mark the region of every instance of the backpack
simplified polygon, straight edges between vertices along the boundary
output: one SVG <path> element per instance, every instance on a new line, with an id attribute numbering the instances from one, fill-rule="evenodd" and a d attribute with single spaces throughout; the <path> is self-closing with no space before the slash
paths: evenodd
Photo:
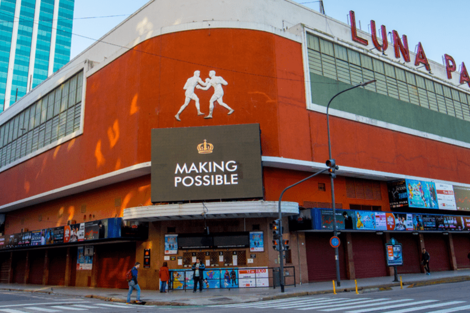
<path id="1" fill-rule="evenodd" d="M 125 275 L 125 277 L 127 281 L 128 282 L 129 282 L 133 279 L 132 270 L 131 268 Z"/>

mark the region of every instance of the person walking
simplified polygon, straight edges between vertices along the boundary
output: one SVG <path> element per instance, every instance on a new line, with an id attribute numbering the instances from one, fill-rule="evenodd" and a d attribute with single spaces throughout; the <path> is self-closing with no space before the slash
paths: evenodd
<path id="1" fill-rule="evenodd" d="M 138 274 L 138 268 L 140 267 L 140 263 L 136 262 L 134 267 L 127 273 L 132 277 L 128 278 L 128 283 L 129 289 L 127 297 L 127 304 L 130 304 L 130 300 L 133 290 L 135 289 L 137 290 L 137 294 L 136 303 L 140 304 L 141 303 L 140 296 L 141 290 L 137 280 Z"/>
<path id="2" fill-rule="evenodd" d="M 167 262 L 164 262 L 162 267 L 160 269 L 159 275 L 161 282 L 161 286 L 160 291 L 161 293 L 165 293 L 167 292 L 166 290 L 167 284 L 169 280 L 170 276 L 168 267 Z"/>
<path id="3" fill-rule="evenodd" d="M 429 266 L 430 256 L 428 252 L 427 252 L 425 248 L 423 248 L 422 251 L 422 264 L 424 267 L 426 275 L 430 275 L 430 270 Z"/>
<path id="4" fill-rule="evenodd" d="M 198 258 L 192 267 L 193 273 L 194 284 L 194 288 L 193 292 L 196 292 L 197 288 L 197 284 L 199 283 L 199 288 L 200 292 L 202 292 L 203 286 L 202 287 L 203 279 L 203 272 L 205 269 L 205 267 L 202 261 Z"/>

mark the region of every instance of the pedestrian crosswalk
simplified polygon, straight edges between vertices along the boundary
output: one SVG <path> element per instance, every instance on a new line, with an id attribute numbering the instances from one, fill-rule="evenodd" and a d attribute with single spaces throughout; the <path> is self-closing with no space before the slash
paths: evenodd
<path id="1" fill-rule="evenodd" d="M 29 304 L 20 304 L 4 305 L 0 305 L 0 313 L 33 313 L 37 312 L 46 313 L 71 312 L 84 312 L 88 311 L 89 312 L 110 311 L 114 312 L 114 310 L 129 310 L 129 305 L 121 303 L 101 303 L 95 302 L 76 301 L 72 302 L 49 302 Z M 143 308 L 149 309 L 154 306 L 141 306 Z"/>
<path id="2" fill-rule="evenodd" d="M 465 312 L 470 311 L 470 305 L 465 301 L 442 301 L 433 299 L 425 300 L 406 299 L 396 298 L 368 298 L 359 296 L 350 298 L 332 297 L 302 297 L 247 303 L 220 305 L 213 306 L 211 307 L 228 308 L 250 309 L 259 310 L 263 309 L 288 310 L 323 312 L 354 313 L 376 312 L 395 313 L 420 312 L 432 313 Z"/>

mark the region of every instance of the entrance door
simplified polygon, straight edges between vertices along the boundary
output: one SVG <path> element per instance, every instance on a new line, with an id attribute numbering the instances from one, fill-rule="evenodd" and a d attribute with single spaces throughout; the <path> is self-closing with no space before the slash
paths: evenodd
<path id="1" fill-rule="evenodd" d="M 34 284 L 42 284 L 43 282 L 44 268 L 45 254 L 45 250 L 33 250 L 29 252 L 30 267 L 29 282 L 27 283 Z"/>
<path id="2" fill-rule="evenodd" d="M 13 262 L 12 266 L 13 274 L 13 281 L 14 283 L 23 284 L 25 283 L 24 278 L 25 280 L 26 260 L 26 252 L 22 251 L 20 252 L 14 252 L 13 255 Z"/>
<path id="3" fill-rule="evenodd" d="M 136 254 L 136 247 L 134 242 L 129 243 L 124 243 L 95 246 L 97 253 L 98 278 L 97 283 L 98 287 L 107 288 L 120 288 L 127 289 L 128 285 L 125 279 L 125 273 L 134 266 Z"/>
<path id="4" fill-rule="evenodd" d="M 49 274 L 48 285 L 59 285 L 63 286 L 65 284 L 66 262 L 66 248 L 59 248 L 55 249 L 51 249 L 48 251 L 49 265 Z"/>
<path id="5" fill-rule="evenodd" d="M 431 272 L 434 271 L 447 271 L 451 269 L 449 257 L 448 240 L 447 236 L 440 234 L 424 234 L 424 241 L 426 249 L 430 255 L 430 261 L 429 263 Z"/>
<path id="6" fill-rule="evenodd" d="M 365 233 L 361 234 L 352 234 L 352 242 L 354 254 L 354 261 L 356 277 L 359 278 L 382 277 L 387 275 L 386 269 L 385 248 L 384 242 L 382 236 L 374 233 Z"/>
<path id="7" fill-rule="evenodd" d="M 404 265 L 396 268 L 398 268 L 398 274 L 407 273 L 420 273 L 421 271 L 420 261 L 421 256 L 419 250 L 419 236 L 416 236 L 409 233 L 399 234 L 394 233 L 390 236 L 395 239 L 402 244 L 403 260 Z"/>
<path id="8" fill-rule="evenodd" d="M 458 234 L 452 234 L 454 247 L 454 251 L 457 262 L 457 266 L 459 269 L 462 268 L 470 268 L 470 260 L 468 259 L 468 255 L 470 252 L 470 239 L 468 235 Z"/>
<path id="9" fill-rule="evenodd" d="M 306 233 L 307 257 L 308 271 L 309 281 L 319 281 L 336 280 L 335 250 L 331 247 L 329 242 L 332 235 L 332 233 Z M 341 279 L 346 279 L 346 273 L 344 247 L 345 240 L 341 238 L 342 242 L 341 246 L 337 249 L 339 250 L 340 270 Z"/>

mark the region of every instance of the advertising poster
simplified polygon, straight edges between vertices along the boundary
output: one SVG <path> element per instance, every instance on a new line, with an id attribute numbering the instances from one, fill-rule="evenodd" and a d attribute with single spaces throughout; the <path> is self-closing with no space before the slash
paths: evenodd
<path id="1" fill-rule="evenodd" d="M 84 228 L 85 226 L 85 240 L 93 240 L 102 239 L 106 238 L 106 225 L 102 222 L 105 221 L 107 225 L 107 220 L 100 220 L 96 221 L 86 222 Z"/>
<path id="2" fill-rule="evenodd" d="M 454 231 L 463 230 L 464 226 L 462 222 L 462 218 L 459 216 L 436 216 L 436 226 L 437 230 L 446 231 Z"/>
<path id="3" fill-rule="evenodd" d="M 2 249 L 6 248 L 5 236 L 0 236 L 0 249 Z"/>
<path id="4" fill-rule="evenodd" d="M 92 270 L 93 258 L 93 246 L 87 247 L 80 246 L 82 247 L 77 247 L 77 270 Z"/>
<path id="5" fill-rule="evenodd" d="M 462 224 L 463 229 L 470 230 L 470 216 L 468 217 L 461 217 L 463 226 Z"/>
<path id="6" fill-rule="evenodd" d="M 220 270 L 218 269 L 210 269 L 206 268 L 206 269 L 203 273 L 203 288 L 206 289 L 218 289 L 221 287 L 220 284 Z"/>
<path id="7" fill-rule="evenodd" d="M 65 243 L 69 243 L 70 239 L 71 231 L 71 227 L 70 225 L 66 225 L 65 227 L 64 225 L 64 237 L 63 242 Z"/>
<path id="8" fill-rule="evenodd" d="M 413 230 L 417 230 L 416 231 L 420 230 L 424 230 L 423 219 L 422 220 L 422 215 L 416 214 L 414 214 L 413 217 Z"/>
<path id="9" fill-rule="evenodd" d="M 413 221 L 413 215 L 411 214 L 399 213 L 395 213 L 395 230 L 398 231 L 410 231 L 414 230 Z"/>
<path id="10" fill-rule="evenodd" d="M 408 206 L 416 208 L 424 208 L 437 209 L 439 208 L 437 200 L 436 188 L 435 183 L 431 182 L 412 180 L 407 179 L 406 182 L 408 197 Z"/>
<path id="11" fill-rule="evenodd" d="M 424 230 L 436 230 L 436 216 L 432 215 L 422 215 L 422 219 L 424 228 Z"/>
<path id="12" fill-rule="evenodd" d="M 436 188 L 438 204 L 439 209 L 444 210 L 457 210 L 455 199 L 453 186 L 448 184 L 436 183 Z"/>
<path id="13" fill-rule="evenodd" d="M 185 287 L 186 282 L 185 281 L 185 273 L 187 277 L 187 274 L 190 272 L 192 273 L 192 271 L 185 271 L 181 270 L 182 271 L 174 270 L 170 270 L 171 282 L 173 284 L 172 289 L 175 290 L 183 290 Z M 192 283 L 191 287 L 192 289 L 194 285 Z M 187 285 L 185 289 L 188 289 Z M 192 279 L 192 275 L 191 276 L 191 281 Z"/>
<path id="14" fill-rule="evenodd" d="M 226 269 L 220 269 L 221 273 L 222 283 L 220 287 L 221 288 L 237 288 L 239 287 L 238 274 L 238 269 L 232 269 L 228 268 Z"/>
<path id="15" fill-rule="evenodd" d="M 390 206 L 393 210 L 393 208 L 407 207 L 408 205 L 408 195 L 407 190 L 406 183 L 404 180 L 400 181 L 389 182 L 387 186 L 388 186 L 388 191 Z"/>
<path id="16" fill-rule="evenodd" d="M 265 287 L 269 287 L 269 277 L 267 268 L 252 268 L 248 269 L 239 269 L 239 287 L 242 288 Z"/>
<path id="17" fill-rule="evenodd" d="M 356 229 L 359 230 L 375 230 L 376 228 L 376 214 L 375 212 L 365 211 L 356 211 Z"/>
<path id="18" fill-rule="evenodd" d="M 250 252 L 264 252 L 264 235 L 262 231 L 258 232 L 250 232 Z"/>
<path id="19" fill-rule="evenodd" d="M 21 233 L 19 239 L 18 245 L 21 246 L 30 246 L 31 244 L 31 232 L 24 232 L 26 233 Z"/>
<path id="20" fill-rule="evenodd" d="M 178 235 L 165 235 L 165 254 L 169 255 L 178 253 Z"/>
<path id="21" fill-rule="evenodd" d="M 331 210 L 321 210 L 321 221 L 322 229 L 333 229 L 333 211 Z M 336 222 L 337 228 L 338 230 L 345 229 L 351 229 L 353 228 L 346 228 L 346 225 L 344 213 L 351 219 L 349 223 L 347 223 L 349 227 L 353 224 L 352 221 L 351 213 L 345 211 L 341 212 L 342 211 L 336 211 Z"/>
<path id="22" fill-rule="evenodd" d="M 387 224 L 386 217 L 386 213 L 375 213 L 375 221 L 376 219 L 375 228 L 377 230 L 387 230 Z"/>
<path id="23" fill-rule="evenodd" d="M 387 258 L 387 266 L 402 266 L 403 264 L 402 244 L 396 244 L 394 245 L 390 244 L 386 244 Z"/>
<path id="24" fill-rule="evenodd" d="M 45 243 L 45 230 L 39 230 L 35 231 L 32 231 L 31 234 L 31 246 L 37 246 L 44 245 Z"/>
<path id="25" fill-rule="evenodd" d="M 64 227 L 55 227 L 57 228 L 53 228 L 53 244 L 58 244 L 63 243 L 64 237 Z"/>
<path id="26" fill-rule="evenodd" d="M 470 187 L 453 186 L 456 205 L 457 210 L 464 211 L 470 211 Z"/>

